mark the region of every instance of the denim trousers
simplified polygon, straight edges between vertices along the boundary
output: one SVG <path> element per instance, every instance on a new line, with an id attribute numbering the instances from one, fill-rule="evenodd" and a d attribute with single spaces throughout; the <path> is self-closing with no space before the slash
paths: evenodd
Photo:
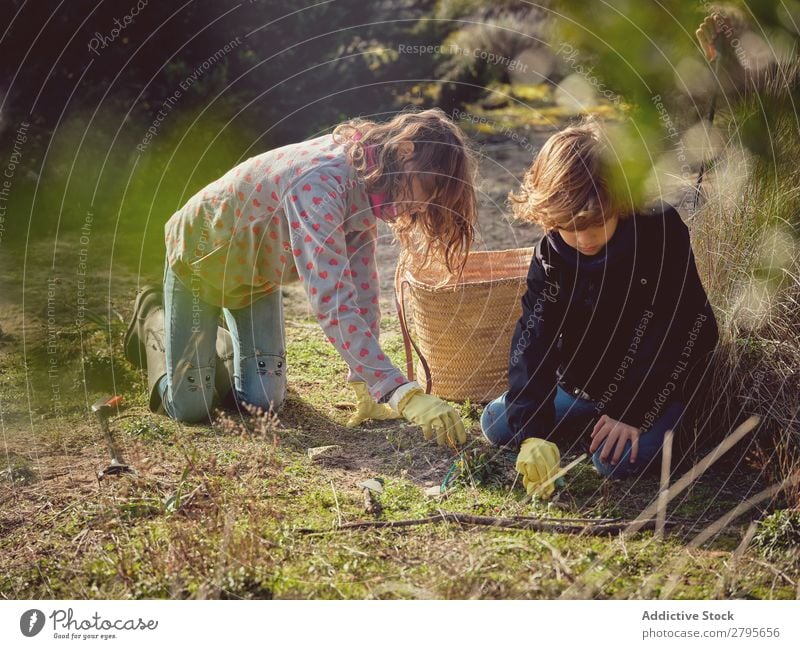
<path id="1" fill-rule="evenodd" d="M 604 463 L 600 458 L 605 444 L 604 440 L 593 454 L 592 459 L 595 468 L 601 476 L 618 479 L 640 474 L 649 466 L 655 466 L 654 460 L 660 453 L 666 432 L 677 428 L 685 410 L 684 405 L 676 400 L 664 406 L 660 416 L 647 431 L 640 435 L 636 462 L 630 462 L 631 442 L 626 442 L 623 453 L 616 464 L 611 463 L 612 451 Z M 559 385 L 554 400 L 556 426 L 549 433 L 536 436 L 557 444 L 563 454 L 566 445 L 588 446 L 592 430 L 599 417 L 595 402 L 572 396 Z M 481 428 L 486 439 L 495 445 L 517 447 L 520 441 L 511 429 L 506 416 L 506 392 L 486 406 L 481 418 Z"/>
<path id="2" fill-rule="evenodd" d="M 196 291 L 184 285 L 166 262 L 163 276 L 166 373 L 159 381 L 159 390 L 165 412 L 174 419 L 186 422 L 210 420 L 214 408 L 221 403 L 224 392 L 231 396 L 234 405 L 248 404 L 277 412 L 283 404 L 286 394 L 286 352 L 281 290 L 260 297 L 244 308 L 230 309 L 215 306 L 201 300 Z M 233 385 L 227 373 L 217 368 L 217 335 L 220 312 L 222 312 L 233 342 Z M 226 385 L 220 385 L 220 375 L 227 377 Z"/>

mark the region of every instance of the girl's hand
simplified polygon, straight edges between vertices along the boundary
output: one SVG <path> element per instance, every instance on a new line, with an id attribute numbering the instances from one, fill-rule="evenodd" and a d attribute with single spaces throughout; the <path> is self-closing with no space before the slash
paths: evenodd
<path id="1" fill-rule="evenodd" d="M 356 381 L 348 383 L 356 394 L 356 411 L 348 420 L 346 426 L 349 428 L 357 427 L 366 420 L 377 420 L 396 419 L 402 416 L 393 410 L 388 404 L 380 404 L 376 402 L 369 392 L 366 382 L 360 381 Z"/>
<path id="2" fill-rule="evenodd" d="M 623 453 L 627 442 L 631 442 L 630 463 L 635 462 L 638 454 L 638 443 L 641 433 L 640 429 L 611 418 L 607 415 L 602 415 L 597 422 L 591 434 L 592 442 L 590 446 L 590 453 L 594 453 L 605 439 L 605 444 L 599 460 L 606 463 L 612 450 L 614 451 L 611 461 L 611 465 L 616 465 Z"/>
<path id="3" fill-rule="evenodd" d="M 421 427 L 426 440 L 432 439 L 435 434 L 438 445 L 442 446 L 447 444 L 454 448 L 467 442 L 465 428 L 459 414 L 456 410 L 441 399 L 432 394 L 426 394 L 420 387 L 415 387 L 407 392 L 398 403 L 397 409 L 408 421 Z"/>

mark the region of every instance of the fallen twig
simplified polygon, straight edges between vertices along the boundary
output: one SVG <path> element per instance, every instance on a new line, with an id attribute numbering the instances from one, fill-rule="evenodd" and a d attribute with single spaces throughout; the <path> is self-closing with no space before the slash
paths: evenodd
<path id="1" fill-rule="evenodd" d="M 610 519 L 601 519 L 602 522 L 596 524 L 590 523 L 584 524 L 562 523 L 558 519 L 508 518 L 500 518 L 441 511 L 439 514 L 421 518 L 390 521 L 360 521 L 338 525 L 330 530 L 319 530 L 304 528 L 297 530 L 302 534 L 321 534 L 371 528 L 396 528 L 443 523 L 455 523 L 465 525 L 531 530 L 546 532 L 597 535 L 611 535 L 620 533 L 630 525 L 631 521 L 620 520 L 614 523 L 604 522 Z M 648 521 L 641 521 L 641 527 L 651 527 L 655 525 L 655 519 Z M 666 521 L 669 525 L 681 523 L 674 521 Z"/>
<path id="2" fill-rule="evenodd" d="M 587 523 L 602 524 L 619 522 L 623 520 L 621 517 L 607 518 L 592 518 L 580 517 L 576 518 L 560 517 L 537 517 L 529 516 L 515 515 L 511 518 L 522 520 L 535 520 L 543 522 L 572 523 Z"/>
<path id="3" fill-rule="evenodd" d="M 558 549 L 556 548 L 541 537 L 537 537 L 536 541 L 550 551 L 551 554 L 555 562 L 555 567 L 557 575 L 557 579 L 561 581 L 561 572 L 563 571 L 565 577 L 572 583 L 574 583 L 575 578 L 565 559 Z"/>
<path id="4" fill-rule="evenodd" d="M 342 518 L 341 511 L 339 503 L 338 498 L 333 480 L 330 481 L 333 494 L 336 509 L 338 525 L 340 528 L 342 525 Z"/>
<path id="5" fill-rule="evenodd" d="M 791 585 L 796 587 L 800 582 L 797 582 L 790 577 L 783 571 L 772 565 L 764 561 L 758 560 L 754 560 L 754 563 L 771 571 L 776 575 L 779 576 Z"/>

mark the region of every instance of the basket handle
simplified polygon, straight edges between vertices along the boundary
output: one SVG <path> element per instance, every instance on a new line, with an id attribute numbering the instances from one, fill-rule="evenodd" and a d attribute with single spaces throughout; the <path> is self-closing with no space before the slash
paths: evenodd
<path id="1" fill-rule="evenodd" d="M 419 358 L 425 374 L 425 392 L 430 395 L 432 384 L 430 369 L 426 359 L 421 351 L 410 335 L 406 320 L 405 307 L 405 286 L 410 283 L 406 279 L 400 280 L 402 263 L 398 263 L 395 273 L 395 304 L 400 324 L 403 337 L 404 349 L 406 358 L 407 374 L 409 380 L 414 380 L 414 374 L 413 359 L 411 351 L 412 345 Z"/>

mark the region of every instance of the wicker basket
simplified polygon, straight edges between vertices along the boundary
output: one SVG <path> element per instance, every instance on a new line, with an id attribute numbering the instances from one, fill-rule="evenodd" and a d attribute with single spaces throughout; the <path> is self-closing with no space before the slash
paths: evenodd
<path id="1" fill-rule="evenodd" d="M 408 379 L 415 378 L 411 347 L 415 349 L 419 358 L 418 375 L 425 377 L 426 391 L 447 399 L 486 403 L 506 391 L 510 345 L 514 329 L 521 315 L 521 299 L 526 287 L 526 279 L 533 247 L 506 250 L 471 252 L 463 274 L 459 281 L 440 284 L 446 275 L 434 269 L 413 272 L 398 265 L 395 277 L 396 303 L 404 339 Z M 406 315 L 406 298 L 408 299 L 415 341 L 409 330 Z"/>

